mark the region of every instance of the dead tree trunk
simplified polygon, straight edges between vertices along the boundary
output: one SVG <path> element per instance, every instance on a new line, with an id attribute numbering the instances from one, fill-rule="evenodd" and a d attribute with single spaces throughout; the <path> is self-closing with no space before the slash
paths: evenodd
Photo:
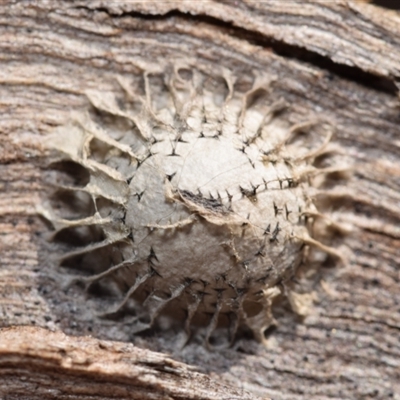
<path id="1" fill-rule="evenodd" d="M 361 2 L 304 0 L 259 2 L 242 1 L 110 2 L 104 0 L 82 1 L 8 1 L 0 4 L 0 82 L 1 113 L 0 126 L 0 375 L 0 397 L 6 399 L 84 399 L 88 398 L 165 399 L 230 399 L 239 398 L 308 399 L 400 399 L 400 106 L 398 93 L 400 78 L 400 15 Z M 37 216 L 36 208 L 42 200 L 44 167 L 40 138 L 68 120 L 72 111 L 88 109 L 89 104 L 84 92 L 91 88 L 104 93 L 118 90 L 116 76 L 132 77 L 139 74 L 143 65 L 161 64 L 178 60 L 207 65 L 210 70 L 218 64 L 233 72 L 244 85 L 260 73 L 275 77 L 275 93 L 288 101 L 292 108 L 295 122 L 313 114 L 321 115 L 336 126 L 335 142 L 342 153 L 343 161 L 352 164 L 352 175 L 335 188 L 335 200 L 331 205 L 333 212 L 353 229 L 343 240 L 349 255 L 345 266 L 323 266 L 311 279 L 316 301 L 309 315 L 300 321 L 284 304 L 276 310 L 279 327 L 269 335 L 267 349 L 247 339 L 240 340 L 233 349 L 211 353 L 195 342 L 175 353 L 173 332 L 154 332 L 150 335 L 134 337 L 129 345 L 129 331 L 120 323 L 109 325 L 80 318 L 86 305 L 72 298 L 77 293 L 64 290 L 59 286 L 51 248 L 46 245 L 47 225 Z M 154 351 L 175 354 L 168 356 Z"/>

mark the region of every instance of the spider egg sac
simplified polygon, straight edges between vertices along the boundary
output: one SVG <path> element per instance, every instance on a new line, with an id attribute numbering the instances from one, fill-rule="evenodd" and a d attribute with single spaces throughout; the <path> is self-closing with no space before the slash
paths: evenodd
<path id="1" fill-rule="evenodd" d="M 321 244 L 313 233 L 312 225 L 318 212 L 311 195 L 312 180 L 319 170 L 313 164 L 316 157 L 322 154 L 330 141 L 332 130 L 327 123 L 314 122 L 292 125 L 287 122 L 288 104 L 282 99 L 274 99 L 271 81 L 259 78 L 247 85 L 239 84 L 231 72 L 224 69 L 217 75 L 199 67 L 176 66 L 165 70 L 146 73 L 135 83 L 119 77 L 120 96 L 93 91 L 86 93 L 93 107 L 93 112 L 78 115 L 73 121 L 45 139 L 57 160 L 74 167 L 71 180 L 59 183 L 58 191 L 69 203 L 64 209 L 46 208 L 42 212 L 53 224 L 58 237 L 68 250 L 62 254 L 61 265 L 78 269 L 80 279 L 88 285 L 103 285 L 117 300 L 104 314 L 113 315 L 129 311 L 133 316 L 132 332 L 150 328 L 159 315 L 180 322 L 188 337 L 193 329 L 202 329 L 206 344 L 218 329 L 226 329 L 230 344 L 239 328 L 250 329 L 258 340 L 263 340 L 263 333 L 274 321 L 271 310 L 272 301 L 284 288 L 306 257 L 310 245 L 335 254 L 333 249 Z"/>

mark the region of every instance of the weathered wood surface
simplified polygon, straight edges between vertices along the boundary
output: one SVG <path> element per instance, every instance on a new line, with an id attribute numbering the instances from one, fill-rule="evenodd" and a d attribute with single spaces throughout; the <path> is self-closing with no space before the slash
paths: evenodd
<path id="1" fill-rule="evenodd" d="M 105 359 L 116 357 L 112 349 L 129 346 L 130 357 L 154 357 L 162 364 L 165 356 L 133 348 L 129 345 L 115 343 L 96 353 L 96 338 L 126 341 L 131 339 L 136 346 L 172 354 L 172 358 L 196 367 L 209 378 L 197 380 L 192 391 L 188 381 L 196 374 L 179 363 L 176 380 L 170 381 L 157 374 L 149 396 L 167 392 L 164 398 L 217 398 L 218 390 L 225 390 L 226 398 L 244 397 L 246 393 L 276 399 L 400 399 L 400 106 L 397 87 L 400 77 L 400 16 L 368 5 L 347 1 L 235 2 L 107 2 L 5 1 L 0 6 L 0 103 L 1 109 L 0 130 L 0 325 L 34 325 L 57 331 L 49 335 L 23 327 L 19 333 L 5 329 L 0 332 L 0 375 L 8 376 L 0 385 L 0 394 L 8 398 L 34 398 L 32 393 L 16 394 L 7 389 L 26 380 L 39 386 L 57 376 L 57 383 L 70 398 L 88 398 L 87 393 L 72 391 L 96 373 L 88 368 L 68 364 L 68 351 L 90 342 L 90 354 L 100 362 L 99 376 L 106 377 L 119 390 L 140 390 L 137 381 L 128 379 L 138 371 L 128 362 L 116 363 L 114 372 L 107 371 Z M 82 318 L 87 307 L 79 292 L 61 290 L 50 245 L 46 244 L 47 225 L 35 215 L 43 193 L 44 163 L 39 159 L 42 152 L 39 139 L 70 118 L 70 112 L 89 108 L 85 90 L 117 91 L 116 75 L 128 77 L 139 75 L 144 65 L 183 60 L 230 68 L 239 79 L 248 80 L 258 71 L 275 76 L 274 93 L 292 104 L 294 123 L 318 112 L 337 126 L 335 142 L 342 152 L 343 164 L 353 164 L 353 176 L 334 186 L 336 198 L 331 207 L 337 219 L 351 224 L 353 231 L 339 244 L 348 258 L 345 266 L 324 266 L 311 279 L 310 289 L 318 296 L 310 315 L 300 321 L 285 304 L 276 310 L 279 327 L 269 336 L 268 347 L 264 348 L 247 339 L 240 340 L 234 349 L 211 353 L 195 342 L 179 351 L 175 347 L 175 333 L 168 331 L 130 338 L 128 329 L 118 322 L 111 326 L 95 320 L 88 321 Z M 108 398 L 100 379 L 91 386 L 94 394 Z M 46 347 L 46 339 L 62 343 L 65 353 Z M 61 330 L 69 335 L 92 335 L 94 339 L 62 337 Z M 58 392 L 47 391 L 47 398 L 60 398 Z M 53 352 L 58 354 L 49 360 L 44 355 Z M 175 384 L 188 391 L 178 393 Z M 25 378 L 17 380 L 23 369 Z"/>
<path id="2" fill-rule="evenodd" d="M 99 399 L 178 399 L 203 398 L 221 400 L 246 399 L 254 398 L 239 389 L 235 391 L 223 384 L 217 382 L 187 366 L 164 355 L 135 347 L 131 344 L 101 341 L 88 337 L 69 337 L 59 332 L 49 332 L 41 328 L 33 327 L 5 328 L 1 334 L 0 351 L 0 393 L 7 393 L 6 399 L 36 398 L 41 399 L 53 398 L 62 399 L 95 397 Z"/>

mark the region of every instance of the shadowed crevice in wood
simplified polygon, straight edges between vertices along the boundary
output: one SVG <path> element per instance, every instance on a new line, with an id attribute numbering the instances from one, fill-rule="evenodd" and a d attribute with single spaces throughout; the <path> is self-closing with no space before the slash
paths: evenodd
<path id="1" fill-rule="evenodd" d="M 400 4 L 398 0 L 373 0 L 372 3 L 382 7 L 389 8 L 387 9 L 399 10 L 400 8 Z"/>
<path id="2" fill-rule="evenodd" d="M 325 71 L 328 76 L 335 75 L 341 78 L 358 83 L 368 88 L 397 96 L 399 89 L 394 79 L 369 72 L 362 69 L 356 66 L 345 65 L 334 61 L 330 58 L 322 55 L 300 46 L 296 46 L 261 34 L 253 30 L 244 29 L 236 25 L 208 15 L 202 14 L 191 15 L 177 10 L 173 10 L 168 12 L 163 15 L 151 15 L 133 11 L 118 13 L 113 13 L 106 7 L 91 8 L 87 6 L 78 6 L 75 8 L 85 10 L 91 13 L 107 13 L 112 19 L 127 18 L 127 17 L 141 19 L 149 21 L 161 21 L 169 19 L 176 19 L 177 22 L 182 23 L 193 24 L 201 22 L 216 27 L 222 32 L 242 40 L 246 40 L 248 43 L 268 49 L 280 56 L 312 65 Z"/>

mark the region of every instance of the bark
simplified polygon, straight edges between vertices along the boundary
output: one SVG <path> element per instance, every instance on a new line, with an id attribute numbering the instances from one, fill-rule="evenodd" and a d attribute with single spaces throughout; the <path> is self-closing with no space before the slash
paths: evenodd
<path id="1" fill-rule="evenodd" d="M 79 399 L 91 396 L 101 399 L 183 399 L 196 398 L 219 399 L 240 399 L 253 398 L 240 390 L 234 390 L 226 385 L 213 381 L 205 375 L 194 371 L 194 368 L 173 360 L 168 356 L 135 347 L 131 344 L 102 341 L 87 337 L 69 337 L 59 332 L 49 332 L 45 329 L 34 327 L 5 328 L 1 334 L 0 353 L 0 374 L 1 378 L 0 393 L 5 394 L 7 399 L 36 398 Z"/>
<path id="2" fill-rule="evenodd" d="M 2 114 L 0 121 L 0 326 L 0 394 L 5 398 L 140 398 L 203 399 L 224 398 L 323 399 L 400 399 L 400 186 L 400 120 L 398 87 L 400 80 L 400 15 L 362 3 L 347 1 L 318 1 L 262 2 L 239 1 L 118 2 L 114 1 L 5 1 L 0 6 L 0 94 Z M 45 196 L 46 167 L 39 139 L 70 119 L 72 111 L 89 109 L 85 90 L 118 92 L 117 76 L 132 77 L 141 75 L 144 66 L 163 64 L 179 60 L 230 69 L 244 86 L 259 73 L 275 76 L 274 93 L 291 103 L 293 123 L 318 113 L 337 126 L 334 141 L 341 153 L 343 164 L 352 165 L 352 174 L 331 186 L 330 209 L 337 219 L 351 226 L 351 232 L 337 241 L 347 261 L 342 265 L 326 263 L 308 279 L 317 300 L 309 315 L 300 320 L 284 303 L 275 309 L 279 327 L 269 334 L 266 348 L 245 337 L 231 349 L 211 353 L 195 341 L 178 350 L 173 329 L 132 337 L 122 320 L 111 324 L 82 317 L 90 307 L 78 289 L 67 290 L 61 286 L 62 274 L 55 264 L 54 249 L 46 240 L 49 228 L 35 211 Z"/>

